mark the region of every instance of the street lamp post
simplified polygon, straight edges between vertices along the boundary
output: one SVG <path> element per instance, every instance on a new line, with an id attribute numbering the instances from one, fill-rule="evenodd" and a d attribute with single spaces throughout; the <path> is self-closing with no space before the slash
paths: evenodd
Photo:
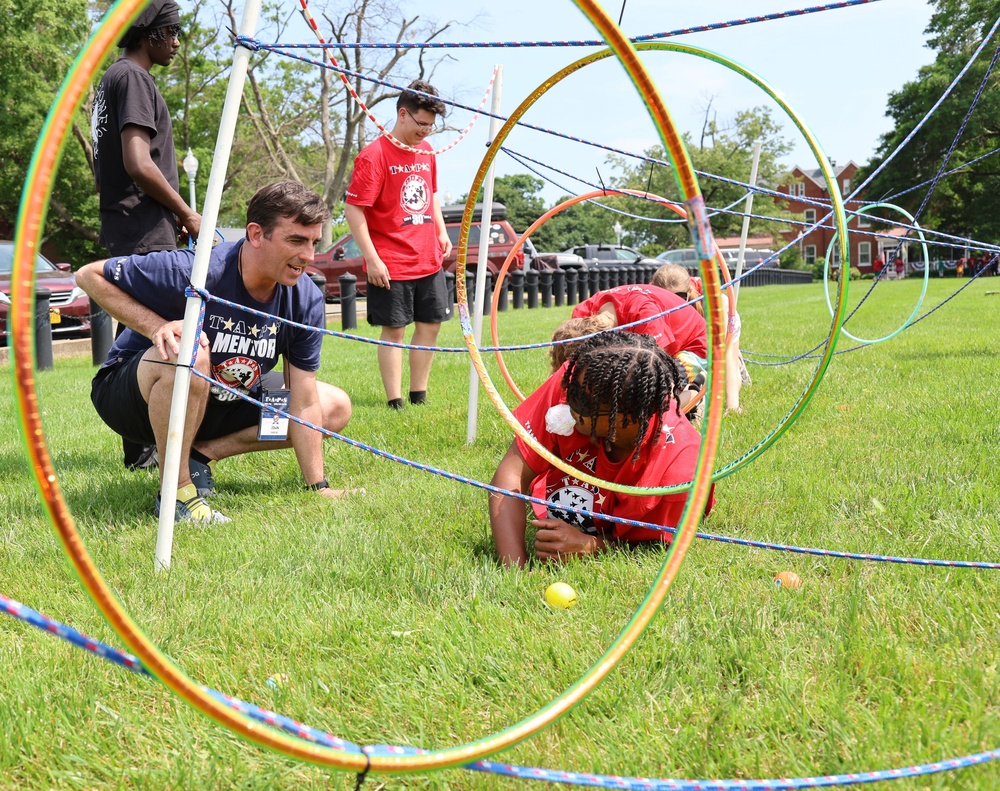
<path id="1" fill-rule="evenodd" d="M 190 206 L 193 211 L 197 211 L 196 206 L 196 196 L 195 181 L 199 165 L 199 161 L 194 155 L 190 147 L 181 165 L 188 177 L 190 190 Z"/>

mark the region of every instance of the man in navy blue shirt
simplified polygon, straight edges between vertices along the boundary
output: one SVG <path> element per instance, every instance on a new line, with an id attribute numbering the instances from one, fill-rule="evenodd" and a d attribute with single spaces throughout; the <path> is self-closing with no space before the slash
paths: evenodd
<path id="1" fill-rule="evenodd" d="M 261 187 L 248 204 L 245 240 L 213 247 L 205 288 L 211 295 L 235 304 L 208 301 L 194 369 L 209 378 L 191 377 L 178 481 L 177 519 L 223 522 L 229 519 L 211 508 L 205 498 L 215 493 L 211 467 L 217 460 L 248 452 L 293 447 L 307 487 L 335 500 L 346 493 L 330 487 L 324 474 L 321 433 L 291 420 L 285 439 L 263 439 L 268 424 L 260 408 L 240 398 L 233 390 L 263 401 L 287 388 L 290 414 L 338 433 L 350 419 L 351 403 L 345 391 L 316 379 L 323 335 L 278 321 L 278 317 L 316 328 L 325 328 L 324 296 L 305 273 L 330 213 L 320 197 L 296 182 L 284 181 Z M 116 341 L 92 383 L 92 400 L 104 423 L 129 441 L 156 445 L 163 459 L 188 284 L 194 259 L 192 249 L 111 258 L 86 265 L 77 274 L 78 285 L 127 328 Z M 284 357 L 284 373 L 273 371 L 279 357 Z M 241 305 L 268 315 L 249 313 Z"/>

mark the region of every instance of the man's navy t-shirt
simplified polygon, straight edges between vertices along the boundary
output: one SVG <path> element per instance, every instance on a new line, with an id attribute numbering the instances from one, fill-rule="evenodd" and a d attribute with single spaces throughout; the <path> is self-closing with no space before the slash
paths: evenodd
<path id="1" fill-rule="evenodd" d="M 298 328 L 210 300 L 206 305 L 203 330 L 209 338 L 212 372 L 215 380 L 257 397 L 261 376 L 274 368 L 280 356 L 285 355 L 291 365 L 307 372 L 319 369 L 322 337 L 320 333 Z M 109 258 L 104 265 L 104 275 L 112 283 L 169 321 L 183 319 L 186 304 L 185 289 L 189 286 L 194 258 L 194 250 L 153 252 L 149 255 Z M 241 242 L 216 245 L 212 250 L 205 288 L 211 295 L 315 328 L 325 328 L 325 308 L 323 294 L 307 276 L 303 275 L 294 287 L 277 285 L 273 298 L 267 303 L 259 303 L 246 292 L 238 265 Z M 151 340 L 128 328 L 114 343 L 104 366 L 117 365 L 151 348 Z M 238 397 L 213 386 L 212 396 L 221 401 L 233 400 Z"/>

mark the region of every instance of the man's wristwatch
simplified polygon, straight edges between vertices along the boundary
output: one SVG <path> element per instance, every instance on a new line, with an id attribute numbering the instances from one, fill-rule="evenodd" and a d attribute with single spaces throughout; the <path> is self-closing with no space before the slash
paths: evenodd
<path id="1" fill-rule="evenodd" d="M 316 491 L 324 489 L 329 488 L 329 484 L 327 478 L 324 477 L 321 481 L 313 484 L 309 484 L 305 487 L 307 490 Z"/>

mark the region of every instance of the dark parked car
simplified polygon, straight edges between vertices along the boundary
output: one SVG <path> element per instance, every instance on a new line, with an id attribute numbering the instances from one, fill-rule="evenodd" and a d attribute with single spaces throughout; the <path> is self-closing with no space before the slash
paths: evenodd
<path id="1" fill-rule="evenodd" d="M 327 250 L 316 254 L 313 266 L 326 280 L 326 298 L 330 303 L 340 299 L 339 277 L 348 271 L 357 277 L 356 287 L 358 295 L 365 296 L 367 283 L 363 267 L 363 256 L 352 234 L 348 233 L 340 238 Z M 494 203 L 492 207 L 487 268 L 494 274 L 499 270 L 518 237 L 506 219 L 507 213 L 506 207 L 499 203 Z M 453 247 L 452 252 L 444 259 L 443 266 L 446 271 L 455 272 L 457 267 L 457 248 L 461 227 L 461 221 L 465 204 L 442 206 L 442 212 Z M 470 227 L 466 267 L 467 271 L 473 272 L 477 269 L 479 245 L 481 234 L 482 204 L 476 204 L 473 214 L 473 223 Z M 523 269 L 525 256 L 523 250 L 518 250 L 512 268 Z"/>
<path id="2" fill-rule="evenodd" d="M 565 253 L 572 253 L 587 259 L 596 259 L 597 265 L 631 265 L 638 264 L 659 266 L 662 262 L 646 256 L 634 249 L 623 245 L 601 244 L 585 244 L 566 250 Z"/>
<path id="3" fill-rule="evenodd" d="M 88 296 L 77 286 L 69 264 L 53 264 L 41 254 L 36 255 L 36 287 L 50 290 L 50 315 L 53 337 L 90 337 L 90 305 Z M 0 289 L 6 297 L 11 291 L 14 245 L 13 241 L 0 241 Z M 8 299 L 1 299 L 0 304 L 0 346 L 7 346 L 7 335 Z"/>

